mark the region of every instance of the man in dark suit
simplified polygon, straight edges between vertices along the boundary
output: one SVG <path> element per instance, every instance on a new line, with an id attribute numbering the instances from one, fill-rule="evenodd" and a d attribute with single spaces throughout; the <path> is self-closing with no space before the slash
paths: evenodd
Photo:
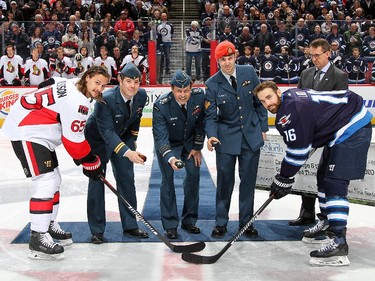
<path id="1" fill-rule="evenodd" d="M 186 171 L 186 176 L 183 183 L 184 195 L 184 204 L 182 212 L 182 223 L 181 228 L 192 234 L 200 234 L 200 229 L 195 226 L 198 216 L 199 191 L 200 169 L 202 156 L 201 151 L 205 137 L 204 128 L 204 90 L 197 88 L 192 88 L 192 83 L 190 77 L 183 71 L 177 70 L 171 81 L 171 87 L 172 91 L 162 96 L 154 103 L 153 116 L 153 133 L 157 157 L 162 176 L 160 195 L 161 217 L 163 226 L 169 239 L 176 239 L 178 236 L 177 231 L 177 227 L 179 223 L 179 218 L 176 201 L 175 189 L 173 180 L 174 176 L 174 171 L 182 168 L 179 164 L 183 161 Z"/>
<path id="2" fill-rule="evenodd" d="M 147 95 L 145 89 L 139 89 L 141 74 L 134 64 L 128 62 L 122 70 L 118 77 L 119 85 L 107 90 L 103 95 L 103 102 L 96 102 L 94 111 L 88 120 L 85 131 L 86 137 L 92 149 L 102 160 L 102 167 L 105 174 L 106 168 L 106 164 L 110 160 L 112 165 L 112 169 L 116 180 L 118 192 L 135 208 L 137 208 L 136 192 L 134 182 L 134 163 L 139 164 L 144 164 L 143 155 L 136 151 L 136 143 L 143 109 L 147 99 Z M 103 234 L 106 226 L 104 193 L 105 189 L 102 181 L 89 180 L 87 204 L 88 221 L 92 237 L 91 242 L 95 244 L 99 244 L 104 242 Z M 122 226 L 124 234 L 137 238 L 148 238 L 148 234 L 138 228 L 137 222 L 133 213 L 119 200 L 119 207 Z"/>
<path id="3" fill-rule="evenodd" d="M 327 91 L 348 89 L 348 79 L 347 74 L 342 71 L 331 63 L 329 60 L 331 53 L 330 45 L 327 40 L 320 38 L 310 42 L 310 55 L 314 66 L 302 71 L 300 79 L 298 84 L 298 88 L 305 89 L 313 89 L 319 91 Z M 315 222 L 315 195 L 307 194 L 302 194 L 302 203 L 299 216 L 297 219 L 289 221 L 289 225 L 303 225 L 313 223 Z"/>
<path id="4" fill-rule="evenodd" d="M 258 99 L 252 95 L 252 90 L 260 83 L 252 65 L 235 65 L 235 47 L 231 42 L 223 41 L 215 48 L 215 57 L 220 67 L 219 71 L 206 82 L 206 97 L 205 106 L 206 110 L 205 127 L 208 139 L 207 144 L 209 150 L 213 152 L 213 146 L 216 146 L 217 185 L 216 202 L 216 225 L 212 232 L 212 237 L 222 238 L 227 231 L 228 215 L 235 179 L 235 167 L 237 159 L 239 163 L 239 175 L 241 180 L 239 186 L 239 227 L 242 228 L 250 219 L 253 213 L 254 192 L 260 153 L 260 147 L 264 144 L 265 134 L 268 130 L 267 117 L 267 112 Z M 257 231 L 252 225 L 244 232 L 245 236 L 257 236 Z"/>

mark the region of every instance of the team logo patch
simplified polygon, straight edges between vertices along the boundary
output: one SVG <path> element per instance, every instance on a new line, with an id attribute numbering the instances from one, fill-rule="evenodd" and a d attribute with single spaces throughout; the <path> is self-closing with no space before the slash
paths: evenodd
<path id="1" fill-rule="evenodd" d="M 289 124 L 291 123 L 291 122 L 290 118 L 291 114 L 287 115 L 287 116 L 285 115 L 283 116 L 279 119 L 278 124 L 278 125 L 282 125 L 280 126 L 284 127 Z"/>

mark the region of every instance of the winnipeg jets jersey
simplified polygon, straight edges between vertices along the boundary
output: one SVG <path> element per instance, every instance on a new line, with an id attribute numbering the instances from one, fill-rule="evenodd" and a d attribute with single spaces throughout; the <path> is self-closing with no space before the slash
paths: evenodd
<path id="1" fill-rule="evenodd" d="M 372 114 L 364 107 L 362 97 L 349 90 L 319 92 L 311 90 L 291 89 L 283 93 L 282 98 L 282 102 L 276 116 L 276 128 L 282 136 L 287 146 L 286 155 L 282 162 L 280 174 L 287 177 L 294 176 L 306 161 L 312 148 L 318 148 L 327 145 L 330 147 L 343 142 L 361 128 L 367 125 L 372 120 Z"/>
<path id="2" fill-rule="evenodd" d="M 24 68 L 25 74 L 25 82 L 27 78 L 28 80 L 29 78 L 30 85 L 38 86 L 39 84 L 49 78 L 49 68 L 47 63 L 44 59 L 40 58 L 36 61 L 32 59 L 27 60 L 25 64 L 25 70 Z"/>
<path id="3" fill-rule="evenodd" d="M 15 55 L 11 58 L 6 55 L 3 55 L 0 60 L 0 67 L 1 71 L 0 75 L 2 79 L 4 79 L 9 83 L 7 84 L 12 84 L 14 79 L 16 78 L 21 79 L 23 74 L 23 60 L 21 56 L 17 55 Z"/>
<path id="4" fill-rule="evenodd" d="M 75 159 L 80 159 L 88 155 L 91 149 L 88 143 L 85 139 L 84 130 L 89 113 L 90 102 L 75 86 L 76 79 L 68 79 L 55 78 L 55 84 L 20 96 L 11 109 L 2 127 L 1 131 L 4 136 L 10 140 L 15 141 L 20 140 L 34 142 L 43 145 L 52 151 L 62 143 L 71 157 Z"/>

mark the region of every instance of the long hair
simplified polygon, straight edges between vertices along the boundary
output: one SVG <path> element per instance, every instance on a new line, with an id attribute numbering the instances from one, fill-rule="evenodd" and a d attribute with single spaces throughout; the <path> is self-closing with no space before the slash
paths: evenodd
<path id="1" fill-rule="evenodd" d="M 86 79 L 87 77 L 91 78 L 95 76 L 96 75 L 102 75 L 108 79 L 110 78 L 110 76 L 106 69 L 100 66 L 93 66 L 84 72 L 82 76 L 76 84 L 77 89 L 82 93 L 85 95 L 87 94 L 87 84 Z M 100 95 L 97 100 L 101 100 L 102 98 L 102 96 Z"/>

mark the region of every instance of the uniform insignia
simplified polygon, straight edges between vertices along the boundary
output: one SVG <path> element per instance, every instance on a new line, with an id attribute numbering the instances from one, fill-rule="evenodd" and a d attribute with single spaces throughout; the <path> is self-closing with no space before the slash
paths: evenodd
<path id="1" fill-rule="evenodd" d="M 284 127 L 289 124 L 291 123 L 290 118 L 291 114 L 287 115 L 287 116 L 285 115 L 283 116 L 279 119 L 278 124 L 278 125 L 282 125 L 280 126 Z"/>
<path id="2" fill-rule="evenodd" d="M 142 109 L 142 107 L 138 107 L 136 111 L 138 113 L 142 112 L 143 107 Z"/>
<path id="3" fill-rule="evenodd" d="M 177 120 L 179 118 L 177 117 L 171 117 L 170 120 L 171 121 Z"/>
<path id="4" fill-rule="evenodd" d="M 251 82 L 250 80 L 247 80 L 242 83 L 242 87 L 245 86 L 249 85 Z"/>
<path id="5" fill-rule="evenodd" d="M 197 105 L 192 113 L 192 115 L 195 115 L 200 113 L 201 111 L 201 107 L 200 109 L 199 105 Z"/>
<path id="6" fill-rule="evenodd" d="M 231 47 L 228 47 L 227 54 L 228 52 L 228 56 L 229 55 L 233 54 L 234 51 L 233 50 Z"/>
<path id="7" fill-rule="evenodd" d="M 206 110 L 209 108 L 211 103 L 209 103 L 211 102 L 206 100 L 204 106 Z"/>
<path id="8" fill-rule="evenodd" d="M 307 98 L 308 97 L 306 92 L 302 91 L 296 91 L 295 93 L 298 97 L 303 98 Z"/>

